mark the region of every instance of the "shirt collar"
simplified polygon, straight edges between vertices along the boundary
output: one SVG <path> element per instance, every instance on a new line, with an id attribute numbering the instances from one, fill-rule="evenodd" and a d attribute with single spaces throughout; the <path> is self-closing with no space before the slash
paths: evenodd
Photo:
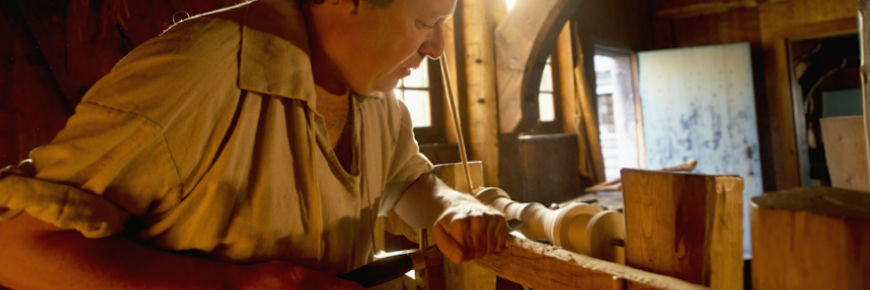
<path id="1" fill-rule="evenodd" d="M 240 63 L 238 85 L 240 89 L 305 101 L 311 106 L 315 107 L 316 97 L 309 53 L 308 36 L 304 16 L 296 0 L 258 0 L 246 5 L 243 19 L 240 49 Z M 352 93 L 359 100 L 383 98 L 383 94 L 379 93 L 369 96 Z"/>

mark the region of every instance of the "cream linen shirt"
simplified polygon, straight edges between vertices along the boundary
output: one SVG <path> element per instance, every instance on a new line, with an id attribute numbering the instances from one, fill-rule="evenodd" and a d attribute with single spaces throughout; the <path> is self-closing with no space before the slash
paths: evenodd
<path id="1" fill-rule="evenodd" d="M 394 96 L 352 96 L 353 158 L 351 173 L 345 171 L 331 148 L 323 118 L 314 111 L 316 98 L 307 48 L 305 23 L 297 4 L 285 0 L 251 2 L 184 21 L 132 51 L 88 92 L 64 128 L 51 143 L 31 151 L 31 162 L 7 170 L 0 182 L 0 219 L 9 218 L 22 211 L 59 227 L 76 229 L 86 237 L 97 238 L 123 233 L 158 248 L 197 253 L 219 260 L 238 262 L 287 260 L 310 268 L 344 272 L 371 260 L 374 219 L 392 208 L 408 185 L 432 168 L 430 162 L 418 152 L 408 111 Z"/>

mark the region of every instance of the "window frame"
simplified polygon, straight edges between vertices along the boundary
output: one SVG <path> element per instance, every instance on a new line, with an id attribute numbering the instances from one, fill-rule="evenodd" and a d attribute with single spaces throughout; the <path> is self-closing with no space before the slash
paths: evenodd
<path id="1" fill-rule="evenodd" d="M 414 127 L 413 129 L 416 141 L 421 144 L 438 143 L 446 143 L 444 107 L 443 101 L 444 91 L 442 78 L 439 63 L 437 60 L 426 58 L 428 83 L 426 88 L 405 87 L 402 81 L 395 89 L 401 91 L 428 91 L 429 95 L 430 121 L 430 125 L 426 127 Z M 403 96 L 396 96 L 396 97 L 404 102 Z"/>

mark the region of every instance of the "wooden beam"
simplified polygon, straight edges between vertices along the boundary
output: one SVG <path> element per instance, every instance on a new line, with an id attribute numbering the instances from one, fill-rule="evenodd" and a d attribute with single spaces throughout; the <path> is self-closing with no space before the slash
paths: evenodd
<path id="1" fill-rule="evenodd" d="M 570 252 L 550 245 L 546 245 L 525 239 L 512 237 L 507 250 L 499 254 L 486 257 L 473 262 L 491 270 L 501 277 L 519 283 L 528 288 L 541 289 L 710 289 L 703 286 L 694 284 L 671 277 L 652 273 Z"/>
<path id="2" fill-rule="evenodd" d="M 868 59 L 870 59 L 870 18 L 870 1 L 866 0 L 859 0 L 859 15 L 861 22 L 860 24 L 861 50 L 861 73 L 863 89 L 864 119 L 865 138 L 866 142 L 865 144 L 870 144 L 870 68 L 867 63 Z M 867 154 L 867 168 L 870 168 L 870 151 Z M 870 170 L 868 170 L 868 180 L 870 180 Z"/>
<path id="3" fill-rule="evenodd" d="M 752 267 L 753 289 L 870 289 L 870 214 L 870 194 L 851 190 L 817 187 L 800 189 L 759 196 L 752 199 L 751 212 L 753 253 Z"/>
<path id="4" fill-rule="evenodd" d="M 574 0 L 542 0 L 538 1 L 519 1 L 513 12 L 508 14 L 496 29 L 495 38 L 496 64 L 499 117 L 499 129 L 502 134 L 522 132 L 534 125 L 538 118 L 538 110 L 523 110 L 523 108 L 537 108 L 537 95 L 543 67 L 559 33 L 568 17 L 574 13 L 582 1 Z"/>
<path id="5" fill-rule="evenodd" d="M 742 242 L 743 182 L 740 177 L 707 175 L 628 169 L 623 169 L 621 173 L 623 182 L 623 194 L 626 223 L 626 264 L 633 267 L 678 278 L 694 283 L 710 286 L 715 289 L 743 289 L 743 251 Z"/>
<path id="6" fill-rule="evenodd" d="M 467 127 L 469 132 L 469 148 L 470 158 L 481 160 L 484 165 L 485 182 L 487 186 L 498 186 L 499 149 L 498 144 L 498 117 L 497 97 L 495 85 L 496 81 L 493 36 L 492 15 L 486 1 L 470 0 L 462 0 L 462 17 L 464 33 L 465 59 L 465 70 L 466 90 L 465 95 L 467 99 L 468 117 Z"/>
<path id="7" fill-rule="evenodd" d="M 572 44 L 571 27 L 570 23 L 565 23 L 557 38 L 556 50 L 554 54 L 556 56 L 553 60 L 556 67 L 558 82 L 559 86 L 557 91 L 560 96 L 562 108 L 563 132 L 578 134 L 577 121 L 577 117 L 573 69 L 574 52 L 572 48 Z"/>
<path id="8" fill-rule="evenodd" d="M 725 13 L 732 9 L 756 7 L 759 5 L 757 0 L 720 0 L 716 1 L 707 1 L 676 7 L 670 7 L 662 9 L 657 9 L 655 13 L 656 17 L 661 18 L 684 18 L 712 14 Z"/>
<path id="9" fill-rule="evenodd" d="M 584 36 L 580 32 L 577 21 L 572 23 L 576 26 L 572 29 L 575 52 L 575 61 L 573 70 L 576 104 L 576 110 L 579 115 L 576 119 L 578 131 L 578 151 L 580 155 L 578 167 L 581 176 L 590 178 L 596 183 L 604 182 L 606 178 L 598 124 L 597 103 L 597 95 L 595 91 L 594 64 L 593 59 L 595 50 L 586 37 L 587 41 L 583 41 Z"/>

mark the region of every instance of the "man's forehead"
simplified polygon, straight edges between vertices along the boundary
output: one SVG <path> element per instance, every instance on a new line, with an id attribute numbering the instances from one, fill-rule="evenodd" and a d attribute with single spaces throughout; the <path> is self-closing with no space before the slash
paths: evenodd
<path id="1" fill-rule="evenodd" d="M 399 1 L 408 1 L 415 5 L 419 5 L 419 7 L 422 7 L 425 13 L 430 15 L 433 17 L 441 17 L 446 18 L 453 14 L 457 4 L 457 0 L 396 0 Z"/>

